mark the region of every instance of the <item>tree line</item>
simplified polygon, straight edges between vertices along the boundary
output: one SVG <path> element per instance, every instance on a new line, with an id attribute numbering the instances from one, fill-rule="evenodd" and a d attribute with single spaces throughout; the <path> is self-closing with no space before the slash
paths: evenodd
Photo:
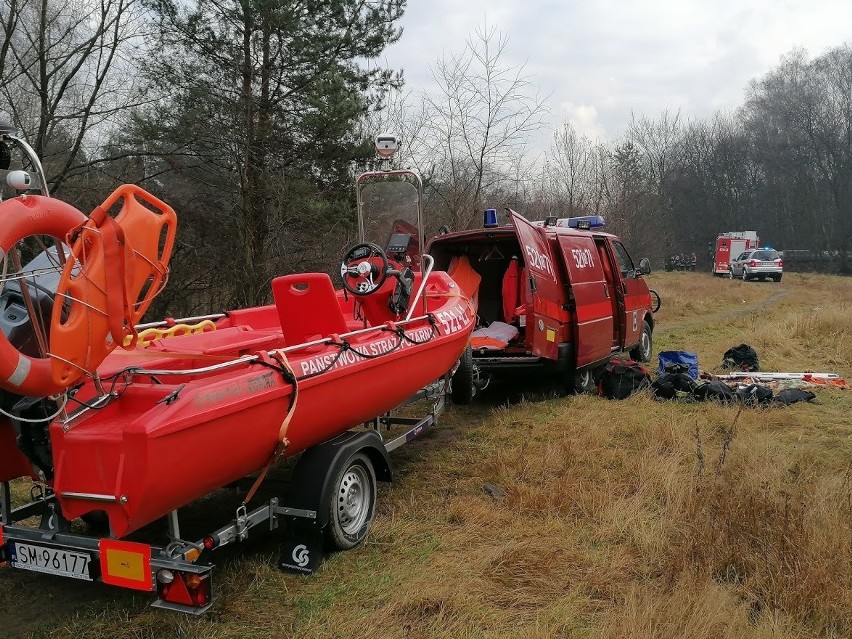
<path id="1" fill-rule="evenodd" d="M 591 140 L 566 121 L 555 130 L 550 147 L 539 157 L 532 157 L 525 145 L 530 132 L 545 123 L 544 101 L 524 91 L 531 81 L 522 71 L 501 64 L 500 55 L 506 38 L 495 31 L 480 30 L 469 40 L 464 55 L 440 60 L 435 69 L 439 93 L 398 109 L 394 118 L 410 138 L 409 161 L 429 176 L 431 219 L 440 219 L 456 229 L 478 221 L 482 207 L 511 206 L 533 218 L 603 215 L 611 231 L 620 235 L 635 254 L 652 257 L 658 265 L 671 253 L 697 253 L 701 268 L 710 268 L 710 248 L 719 232 L 756 230 L 763 243 L 782 250 L 793 264 L 852 274 L 852 48 L 844 44 L 812 59 L 802 50 L 792 51 L 764 76 L 749 83 L 742 106 L 700 121 L 669 110 L 655 115 L 634 114 L 619 140 Z"/>
<path id="2" fill-rule="evenodd" d="M 797 50 L 763 77 L 752 82 L 741 107 L 700 122 L 676 113 L 634 116 L 620 140 L 591 141 L 566 121 L 556 129 L 549 150 L 535 155 L 528 144 L 548 124 L 547 97 L 536 93 L 535 79 L 505 61 L 509 38 L 495 29 L 479 28 L 459 51 L 443 55 L 432 67 L 437 90 L 415 96 L 405 91 L 402 72 L 377 63 L 386 47 L 398 40 L 406 0 L 194 0 L 185 3 L 174 0 L 0 0 L 0 119 L 10 120 L 43 159 L 52 194 L 89 211 L 118 183 L 136 182 L 171 204 L 179 214 L 179 239 L 172 265 L 171 284 L 159 298 L 153 313 L 183 315 L 267 302 L 271 277 L 288 271 L 329 269 L 355 235 L 353 176 L 371 164 L 373 134 L 389 128 L 400 133 L 405 144 L 399 162 L 420 169 L 427 183 L 426 213 L 433 231 L 444 224 L 455 230 L 477 224 L 485 207 L 511 207 L 534 219 L 600 213 L 636 254 L 661 259 L 671 252 L 702 251 L 720 231 L 753 229 L 777 248 L 840 256 L 840 268 L 848 270 L 852 239 L 852 49 L 843 45 L 813 59 Z"/>

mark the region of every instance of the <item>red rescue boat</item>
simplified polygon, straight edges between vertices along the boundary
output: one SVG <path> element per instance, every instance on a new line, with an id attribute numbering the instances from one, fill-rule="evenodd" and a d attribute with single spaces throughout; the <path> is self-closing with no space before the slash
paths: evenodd
<path id="1" fill-rule="evenodd" d="M 106 511 L 114 534 L 120 537 L 197 498 L 264 467 L 281 442 L 286 442 L 285 455 L 295 454 L 392 409 L 422 387 L 444 375 L 463 352 L 474 322 L 474 311 L 444 272 L 429 273 L 424 290 L 425 312 L 405 321 L 394 321 L 383 303 L 363 307 L 374 321 L 346 320 L 346 301 L 334 291 L 327 274 L 315 273 L 282 277 L 273 282 L 276 305 L 235 311 L 217 322 L 215 330 L 157 340 L 134 351 L 116 351 L 99 368 L 102 383 L 108 383 L 119 396 L 101 409 L 84 410 L 49 427 L 55 462 L 53 487 L 67 519 L 95 510 Z M 79 391 L 78 398 L 88 404 L 99 397 L 92 383 Z M 392 291 L 379 289 L 368 301 L 387 300 Z M 203 464 L 186 463 L 188 458 L 203 460 Z M 297 320 L 312 318 L 303 328 Z M 299 306 L 288 304 L 299 295 Z"/>
<path id="2" fill-rule="evenodd" d="M 14 244 L 30 234 L 57 238 L 54 257 L 18 274 L 16 293 L 30 318 L 42 303 L 52 303 L 48 352 L 40 354 L 16 345 L 9 329 L 0 334 L 0 347 L 14 354 L 0 371 L 0 388 L 19 399 L 12 414 L 25 419 L 30 405 L 55 406 L 55 414 L 18 422 L 18 438 L 7 415 L 0 418 L 0 483 L 27 474 L 47 484 L 67 520 L 100 510 L 107 514 L 112 536 L 120 538 L 214 490 L 266 467 L 271 461 L 303 451 L 391 410 L 428 384 L 448 375 L 466 348 L 477 309 L 447 273 L 432 270 L 432 257 L 420 255 L 423 243 L 419 180 L 413 189 L 411 171 L 382 171 L 375 183 L 359 178 L 359 228 L 362 239 L 384 233 L 386 248 L 364 241 L 348 250 L 340 269 L 344 288 L 336 291 L 327 273 L 288 274 L 271 282 L 274 304 L 179 322 L 168 320 L 133 328 L 164 280 L 174 235 L 175 215 L 168 206 L 136 187 L 124 187 L 87 218 L 47 196 L 22 196 L 0 204 L 0 217 L 14 216 L 17 224 L 0 231 L 0 260 L 14 251 Z M 405 194 L 401 205 L 368 219 L 370 204 L 390 202 L 386 191 L 379 195 L 370 188 L 381 185 Z M 54 264 L 61 274 L 47 301 L 37 292 L 47 287 L 37 279 Z M 48 423 L 49 443 L 32 433 Z M 59 229 L 52 215 L 59 208 L 65 213 Z M 107 213 L 120 201 L 122 210 L 115 218 Z M 409 222 L 404 211 L 416 211 L 416 219 Z"/>

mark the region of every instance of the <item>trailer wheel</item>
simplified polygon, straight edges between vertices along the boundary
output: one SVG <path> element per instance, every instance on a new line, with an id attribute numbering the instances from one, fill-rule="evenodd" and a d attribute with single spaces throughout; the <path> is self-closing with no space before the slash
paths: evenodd
<path id="1" fill-rule="evenodd" d="M 348 550 L 358 545 L 365 539 L 374 518 L 376 498 L 376 476 L 372 463 L 366 454 L 359 452 L 351 456 L 340 468 L 335 477 L 328 505 L 329 511 L 329 522 L 326 528 L 327 540 L 336 550 Z"/>
<path id="2" fill-rule="evenodd" d="M 468 344 L 459 360 L 459 365 L 451 380 L 451 397 L 454 404 L 461 405 L 466 405 L 472 402 L 475 392 L 475 371 L 471 347 Z"/>
<path id="3" fill-rule="evenodd" d="M 90 531 L 97 532 L 109 532 L 109 521 L 107 513 L 101 510 L 95 510 L 81 515 L 81 519 L 88 527 Z"/>
<path id="4" fill-rule="evenodd" d="M 647 320 L 643 320 L 643 327 L 640 342 L 637 346 L 630 350 L 629 354 L 632 359 L 639 362 L 650 362 L 652 354 L 652 330 L 650 325 Z"/>

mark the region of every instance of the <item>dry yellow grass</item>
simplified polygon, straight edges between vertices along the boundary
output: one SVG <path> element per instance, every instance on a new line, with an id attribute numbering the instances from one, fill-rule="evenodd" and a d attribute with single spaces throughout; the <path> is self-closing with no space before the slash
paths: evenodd
<path id="1" fill-rule="evenodd" d="M 536 399 L 505 406 L 496 395 L 445 415 L 440 429 L 393 454 L 397 481 L 381 490 L 376 524 L 364 547 L 330 557 L 315 577 L 303 578 L 277 572 L 275 538 L 254 541 L 221 557 L 217 572 L 217 601 L 209 615 L 196 619 L 147 609 L 147 596 L 6 570 L 0 572 L 0 605 L 9 618 L 25 607 L 57 603 L 74 590 L 73 605 L 54 605 L 46 621 L 32 618 L 0 636 L 138 638 L 358 637 L 523 638 L 779 638 L 852 637 L 852 392 L 820 389 L 817 403 L 759 410 L 705 404 L 660 403 L 643 394 L 618 403 L 588 396 Z M 852 279 L 787 274 L 782 284 L 719 281 L 702 274 L 653 274 L 650 284 L 663 295 L 654 350 L 686 349 L 698 352 L 702 368 L 713 369 L 728 347 L 745 341 L 758 349 L 764 369 L 833 371 L 852 379 L 852 323 L 849 319 Z M 482 489 L 489 482 L 507 493 L 493 498 Z"/>

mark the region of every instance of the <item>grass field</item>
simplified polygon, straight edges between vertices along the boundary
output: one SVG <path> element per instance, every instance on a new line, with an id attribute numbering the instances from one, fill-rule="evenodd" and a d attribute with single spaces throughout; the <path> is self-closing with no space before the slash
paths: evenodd
<path id="1" fill-rule="evenodd" d="M 438 429 L 393 454 L 395 482 L 380 488 L 378 516 L 364 546 L 328 558 L 317 575 L 305 578 L 277 571 L 278 547 L 274 535 L 255 539 L 218 557 L 215 606 L 199 619 L 149 609 L 150 595 L 0 569 L 0 637 L 103 638 L 433 637 L 750 638 L 852 637 L 852 392 L 819 388 L 816 402 L 758 410 L 719 406 L 655 401 L 642 394 L 617 402 L 590 396 L 565 397 L 529 389 L 488 389 L 472 406 L 448 410 Z M 696 273 L 660 273 L 649 276 L 650 285 L 662 294 L 653 351 L 676 349 L 697 351 L 702 368 L 714 370 L 728 348 L 746 341 L 758 351 L 763 370 L 837 372 L 852 381 L 852 278 L 786 273 L 781 284 L 722 280 Z M 235 499 L 223 491 L 195 509 L 203 514 Z M 483 485 L 497 485 L 506 494 L 493 498 Z M 274 477 L 265 487 L 274 491 L 280 480 Z"/>

